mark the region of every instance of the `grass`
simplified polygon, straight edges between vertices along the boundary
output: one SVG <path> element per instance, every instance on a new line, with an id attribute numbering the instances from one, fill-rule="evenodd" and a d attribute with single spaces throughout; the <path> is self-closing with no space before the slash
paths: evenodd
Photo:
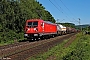
<path id="1" fill-rule="evenodd" d="M 24 39 L 24 35 L 23 37 L 24 33 L 23 32 L 21 33 L 16 33 L 13 31 L 9 30 L 9 32 L 0 32 L 0 46 L 11 44 L 15 43 L 16 41 L 14 40 L 20 41 Z"/>
<path id="2" fill-rule="evenodd" d="M 15 42 L 12 40 L 10 41 L 9 41 L 5 43 L 6 42 L 2 42 L 1 41 L 0 46 L 8 45 L 9 44 L 13 44 Z"/>
<path id="3" fill-rule="evenodd" d="M 78 40 L 76 47 L 74 49 L 76 50 L 74 50 L 70 53 L 65 56 L 64 59 L 64 60 L 90 60 L 89 56 L 90 58 L 90 56 L 89 52 L 90 54 L 90 49 L 89 51 L 90 47 L 89 48 L 90 44 L 90 37 L 89 39 L 90 35 L 83 35 L 79 37 Z M 66 59 L 66 58 L 67 58 L 68 59 Z"/>
<path id="4" fill-rule="evenodd" d="M 90 58 L 90 53 L 89 55 L 90 51 L 90 37 L 89 39 L 90 35 L 82 35 L 81 33 L 76 35 L 77 37 L 71 45 L 67 47 L 64 47 L 65 43 L 67 43 L 69 39 L 64 41 L 63 43 L 59 44 L 56 46 L 48 50 L 49 51 L 42 54 L 40 54 L 35 57 L 32 57 L 28 59 L 31 60 L 44 60 L 51 59 L 52 58 L 52 60 L 90 60 L 89 56 Z M 51 57 L 51 58 L 50 58 L 50 57 Z"/>
<path id="5" fill-rule="evenodd" d="M 20 39 L 19 39 L 15 41 L 14 39 L 12 40 L 8 40 L 10 41 L 4 42 L 5 41 L 0 42 L 0 46 L 9 45 L 9 44 L 13 44 L 20 41 L 24 40 L 24 38 Z"/>

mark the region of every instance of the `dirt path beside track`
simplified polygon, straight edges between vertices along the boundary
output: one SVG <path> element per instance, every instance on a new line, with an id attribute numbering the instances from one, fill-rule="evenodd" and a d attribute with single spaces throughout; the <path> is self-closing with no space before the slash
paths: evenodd
<path id="1" fill-rule="evenodd" d="M 70 46 L 71 43 L 75 40 L 76 36 L 77 35 L 72 35 L 74 36 L 70 37 L 69 41 L 62 47 L 68 48 L 66 47 Z M 51 55 L 51 56 L 46 59 L 48 60 L 56 60 L 56 56 Z"/>
<path id="2" fill-rule="evenodd" d="M 65 47 L 67 47 L 75 40 L 76 36 L 75 34 L 74 36 L 72 36 L 69 40 L 64 46 Z"/>

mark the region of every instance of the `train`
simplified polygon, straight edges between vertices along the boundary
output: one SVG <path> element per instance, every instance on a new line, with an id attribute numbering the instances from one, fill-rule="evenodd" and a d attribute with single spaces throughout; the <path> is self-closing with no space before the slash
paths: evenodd
<path id="1" fill-rule="evenodd" d="M 48 37 L 54 37 L 60 35 L 71 33 L 77 32 L 76 31 L 76 29 L 74 28 L 68 27 L 62 26 L 64 25 L 54 23 L 47 21 L 45 21 L 41 19 L 28 19 L 30 20 L 26 20 L 24 31 L 24 37 L 28 39 L 42 39 Z"/>

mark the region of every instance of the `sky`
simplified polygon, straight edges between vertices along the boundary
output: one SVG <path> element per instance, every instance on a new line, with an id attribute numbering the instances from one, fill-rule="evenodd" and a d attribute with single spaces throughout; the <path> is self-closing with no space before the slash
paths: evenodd
<path id="1" fill-rule="evenodd" d="M 36 0 L 40 2 L 38 3 L 40 3 L 44 6 L 47 11 L 49 11 L 57 22 L 65 23 L 69 22 L 67 23 L 74 23 L 75 25 L 79 25 L 79 21 L 80 21 L 80 25 L 86 24 L 90 24 L 90 0 Z"/>

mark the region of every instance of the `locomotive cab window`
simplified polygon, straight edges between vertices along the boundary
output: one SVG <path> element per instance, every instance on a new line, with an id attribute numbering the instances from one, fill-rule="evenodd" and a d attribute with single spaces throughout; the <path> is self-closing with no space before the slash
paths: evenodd
<path id="1" fill-rule="evenodd" d="M 32 22 L 28 22 L 29 27 L 31 24 L 32 26 Z"/>
<path id="2" fill-rule="evenodd" d="M 37 27 L 38 26 L 38 22 L 36 21 L 34 22 L 28 22 L 28 26 L 31 27 Z"/>
<path id="3" fill-rule="evenodd" d="M 33 25 L 38 25 L 38 22 L 33 22 Z"/>

